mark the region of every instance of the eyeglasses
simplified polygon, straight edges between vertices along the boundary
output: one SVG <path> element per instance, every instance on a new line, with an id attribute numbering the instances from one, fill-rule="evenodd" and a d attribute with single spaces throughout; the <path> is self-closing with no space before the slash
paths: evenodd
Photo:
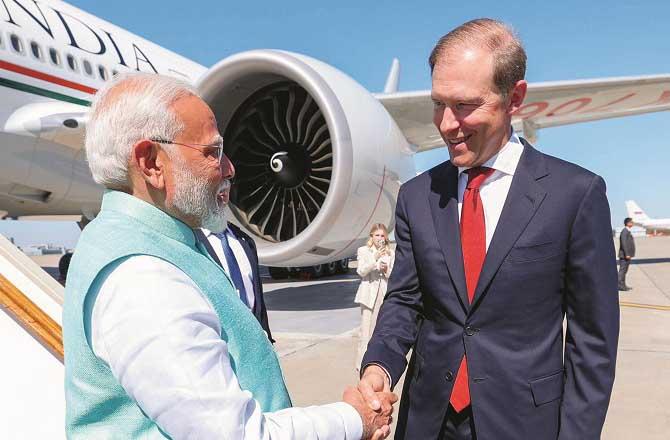
<path id="1" fill-rule="evenodd" d="M 207 154 L 207 152 L 201 149 L 196 147 L 196 146 L 208 148 L 212 148 L 216 149 L 216 156 L 220 165 L 221 163 L 224 152 L 223 148 L 223 139 L 221 139 L 217 142 L 213 144 L 202 144 L 194 143 L 188 144 L 157 138 L 152 138 L 148 140 L 150 140 L 157 143 L 173 145 L 178 145 L 197 150 Z"/>

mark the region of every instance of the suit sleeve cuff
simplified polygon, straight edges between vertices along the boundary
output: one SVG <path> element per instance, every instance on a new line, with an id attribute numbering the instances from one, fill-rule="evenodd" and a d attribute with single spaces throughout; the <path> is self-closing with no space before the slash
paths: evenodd
<path id="1" fill-rule="evenodd" d="M 382 369 L 385 374 L 388 381 L 389 387 L 391 387 L 393 383 L 391 377 L 390 373 L 388 371 L 384 366 L 379 363 L 373 362 L 366 364 L 361 370 L 361 377 L 362 377 L 364 373 L 366 368 L 369 366 L 374 365 Z"/>

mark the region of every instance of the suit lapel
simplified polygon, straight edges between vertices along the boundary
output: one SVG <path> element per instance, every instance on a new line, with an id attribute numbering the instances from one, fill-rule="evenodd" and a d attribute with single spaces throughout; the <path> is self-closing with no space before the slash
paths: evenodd
<path id="1" fill-rule="evenodd" d="M 201 229 L 198 228 L 193 230 L 197 240 L 201 242 L 206 249 L 212 259 L 222 268 L 224 268 L 214 249 L 212 248 L 208 238 Z"/>
<path id="2" fill-rule="evenodd" d="M 260 281 L 260 277 L 258 271 L 258 265 L 255 260 L 255 256 L 252 251 L 251 246 L 247 241 L 248 238 L 243 234 L 239 228 L 230 222 L 228 226 L 240 243 L 251 266 L 254 291 L 254 306 L 252 311 L 256 316 L 260 310 L 259 305 L 262 298 L 259 298 L 259 293 L 255 283 Z"/>
<path id="3" fill-rule="evenodd" d="M 536 181 L 548 174 L 541 156 L 528 144 L 523 139 L 524 149 L 515 173 L 499 220 L 487 253 L 474 296 L 471 311 L 476 308 L 487 287 L 497 272 L 501 264 L 528 224 L 545 198 L 546 192 Z"/>
<path id="4" fill-rule="evenodd" d="M 465 280 L 460 235 L 460 226 L 458 210 L 458 168 L 447 162 L 444 166 L 435 170 L 435 175 L 431 180 L 431 190 L 429 194 L 429 203 L 438 241 L 445 259 L 447 268 L 459 297 L 463 309 L 467 312 L 469 305 Z"/>

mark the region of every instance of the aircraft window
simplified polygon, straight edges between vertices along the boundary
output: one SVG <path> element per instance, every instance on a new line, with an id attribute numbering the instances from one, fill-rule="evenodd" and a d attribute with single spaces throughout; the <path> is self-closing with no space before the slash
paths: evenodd
<path id="1" fill-rule="evenodd" d="M 78 65 L 76 60 L 73 55 L 69 54 L 66 57 L 67 62 L 69 69 L 76 72 L 77 70 L 78 72 Z"/>
<path id="2" fill-rule="evenodd" d="M 88 60 L 84 60 L 83 63 L 84 70 L 87 75 L 92 76 L 93 76 L 93 69 L 89 61 Z"/>
<path id="3" fill-rule="evenodd" d="M 34 58 L 41 60 L 43 59 L 42 50 L 40 46 L 36 42 L 32 41 L 30 44 L 31 52 Z"/>
<path id="4" fill-rule="evenodd" d="M 58 52 L 55 48 L 50 48 L 49 51 L 49 56 L 52 63 L 57 66 L 60 66 L 61 64 L 60 54 Z"/>
<path id="5" fill-rule="evenodd" d="M 105 81 L 108 79 L 108 75 L 107 71 L 105 67 L 101 65 L 99 65 L 98 68 L 99 77 L 104 81 Z"/>
<path id="6" fill-rule="evenodd" d="M 22 54 L 24 53 L 24 48 L 22 40 L 15 34 L 10 34 L 10 39 L 11 45 L 15 52 Z"/>

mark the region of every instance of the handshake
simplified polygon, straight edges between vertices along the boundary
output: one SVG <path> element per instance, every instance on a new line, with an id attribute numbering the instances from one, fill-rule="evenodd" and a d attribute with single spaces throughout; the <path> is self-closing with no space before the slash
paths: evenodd
<path id="1" fill-rule="evenodd" d="M 365 368 L 364 373 L 357 387 L 348 387 L 343 394 L 343 401 L 353 406 L 360 414 L 363 424 L 363 435 L 362 440 L 370 439 L 374 440 L 385 439 L 390 433 L 390 425 L 392 421 L 393 404 L 399 399 L 391 390 L 386 373 L 379 367 L 375 365 L 370 365 Z"/>

